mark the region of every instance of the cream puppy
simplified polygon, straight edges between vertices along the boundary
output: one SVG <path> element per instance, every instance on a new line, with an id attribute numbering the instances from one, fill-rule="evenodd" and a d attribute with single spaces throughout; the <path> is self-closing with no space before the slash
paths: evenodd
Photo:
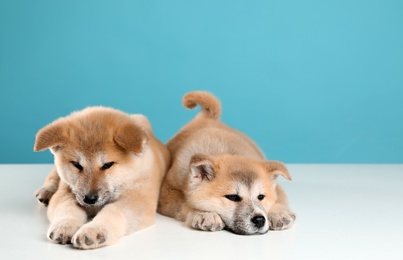
<path id="1" fill-rule="evenodd" d="M 291 181 L 291 176 L 283 163 L 276 161 L 267 161 L 257 145 L 249 138 L 240 132 L 229 127 L 218 120 L 221 113 L 221 104 L 211 93 L 196 91 L 184 95 L 183 104 L 186 108 L 194 108 L 199 104 L 202 110 L 195 118 L 186 125 L 166 144 L 172 156 L 172 165 L 163 181 L 158 206 L 158 212 L 162 214 L 185 222 L 190 226 L 196 229 L 216 231 L 224 228 L 237 234 L 245 235 L 266 233 L 269 229 L 278 230 L 289 228 L 295 220 L 295 214 L 289 209 L 286 195 L 281 187 L 277 183 L 277 176 L 281 175 Z"/>
<path id="2" fill-rule="evenodd" d="M 48 214 L 50 225 L 48 232 L 48 238 L 53 241 L 62 244 L 72 243 L 74 247 L 82 249 L 90 249 L 113 244 L 124 235 L 150 226 L 154 221 L 161 182 L 170 163 L 169 153 L 163 144 L 154 137 L 149 121 L 142 115 L 129 115 L 115 109 L 102 107 L 90 107 L 59 119 L 39 130 L 36 136 L 34 151 L 41 151 L 49 148 L 54 155 L 55 167 L 36 194 L 39 201 L 46 205 L 49 203 Z"/>

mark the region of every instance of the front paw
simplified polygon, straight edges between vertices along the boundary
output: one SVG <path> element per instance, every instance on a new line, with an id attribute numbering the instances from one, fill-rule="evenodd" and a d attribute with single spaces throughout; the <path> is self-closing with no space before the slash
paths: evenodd
<path id="1" fill-rule="evenodd" d="M 289 210 L 287 209 L 281 209 L 269 213 L 270 227 L 271 230 L 281 230 L 290 228 L 294 222 L 296 218 L 295 214 Z"/>
<path id="2" fill-rule="evenodd" d="M 70 244 L 73 236 L 80 227 L 80 226 L 81 225 L 74 220 L 66 219 L 55 223 L 51 223 L 51 225 L 48 231 L 48 233 L 47 237 L 52 241 L 61 244 Z"/>
<path id="3" fill-rule="evenodd" d="M 222 230 L 225 226 L 225 225 L 221 218 L 217 213 L 213 212 L 203 212 L 197 211 L 189 214 L 187 218 L 187 223 L 193 228 L 202 230 L 207 231 L 218 231 Z"/>
<path id="4" fill-rule="evenodd" d="M 42 187 L 38 189 L 35 193 L 35 197 L 39 200 L 38 201 L 46 206 L 48 206 L 50 200 L 52 196 L 53 196 L 57 189 L 57 187 L 51 186 L 42 186 Z"/>
<path id="5" fill-rule="evenodd" d="M 74 236 L 72 240 L 73 246 L 77 248 L 84 249 L 92 249 L 104 246 L 106 246 L 108 242 L 108 235 L 105 229 L 100 226 L 96 226 L 87 224 L 82 227 Z"/>

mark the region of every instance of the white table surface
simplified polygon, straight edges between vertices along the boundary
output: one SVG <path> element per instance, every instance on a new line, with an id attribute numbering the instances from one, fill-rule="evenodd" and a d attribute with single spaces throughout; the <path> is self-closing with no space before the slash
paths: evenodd
<path id="1" fill-rule="evenodd" d="M 158 215 L 154 225 L 142 231 L 126 236 L 115 245 L 89 251 L 77 250 L 68 245 L 58 245 L 47 240 L 46 233 L 48 226 L 46 215 L 46 208 L 37 203 L 33 195 L 51 169 L 53 165 L 0 165 L 0 259 L 153 259 L 296 259 L 403 259 L 403 165 L 288 165 L 293 178 L 292 182 L 280 181 L 289 197 L 291 207 L 297 213 L 297 223 L 292 229 L 285 231 L 270 231 L 265 235 L 247 236 L 236 235 L 226 231 L 214 232 L 203 232 L 190 229 L 178 221 Z"/>

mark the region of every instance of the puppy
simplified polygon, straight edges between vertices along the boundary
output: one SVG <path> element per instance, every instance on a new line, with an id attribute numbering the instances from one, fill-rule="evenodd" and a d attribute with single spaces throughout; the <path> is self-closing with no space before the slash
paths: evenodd
<path id="1" fill-rule="evenodd" d="M 49 204 L 47 215 L 50 221 L 50 225 L 47 235 L 50 240 L 62 244 L 72 243 L 74 247 L 82 249 L 91 249 L 109 245 L 114 243 L 122 236 L 149 226 L 154 222 L 161 183 L 170 162 L 169 153 L 165 146 L 154 137 L 149 121 L 142 115 L 129 115 L 115 109 L 102 107 L 90 107 L 81 111 L 73 113 L 67 117 L 61 118 L 39 130 L 36 136 L 34 151 L 41 151 L 48 148 L 54 154 L 55 167 L 45 181 L 44 185 L 36 192 L 37 199 L 45 205 Z"/>
<path id="2" fill-rule="evenodd" d="M 278 230 L 289 228 L 295 220 L 295 214 L 289 209 L 286 195 L 281 187 L 277 184 L 276 179 L 280 175 L 291 181 L 291 176 L 283 163 L 276 161 L 268 161 L 264 159 L 264 155 L 253 141 L 245 135 L 229 127 L 218 120 L 221 113 L 221 104 L 213 95 L 206 92 L 197 91 L 186 94 L 183 99 L 183 105 L 189 109 L 201 105 L 201 111 L 195 118 L 181 129 L 167 144 L 172 157 L 172 165 L 164 179 L 161 189 L 158 207 L 159 213 L 185 222 L 193 228 L 203 230 L 216 231 L 226 229 L 234 233 L 243 235 L 260 234 L 266 233 L 269 229 Z"/>

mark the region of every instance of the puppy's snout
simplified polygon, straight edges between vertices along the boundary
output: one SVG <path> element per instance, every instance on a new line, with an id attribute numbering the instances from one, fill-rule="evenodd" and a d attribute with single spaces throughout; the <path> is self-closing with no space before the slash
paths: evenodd
<path id="1" fill-rule="evenodd" d="M 251 221 L 255 226 L 256 228 L 260 228 L 264 226 L 265 224 L 265 218 L 263 216 L 259 215 L 256 216 L 251 219 Z"/>
<path id="2" fill-rule="evenodd" d="M 87 204 L 91 205 L 96 203 L 98 200 L 99 196 L 97 194 L 89 193 L 90 194 L 86 194 L 84 197 L 83 201 Z"/>

